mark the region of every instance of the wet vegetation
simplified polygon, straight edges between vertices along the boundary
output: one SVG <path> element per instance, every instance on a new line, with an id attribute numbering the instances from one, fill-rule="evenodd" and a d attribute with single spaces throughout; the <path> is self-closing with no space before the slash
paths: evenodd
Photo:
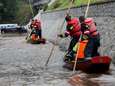
<path id="1" fill-rule="evenodd" d="M 56 10 L 68 8 L 69 4 L 70 6 L 70 1 L 72 0 L 56 0 L 52 5 L 48 7 L 48 10 Z M 88 2 L 88 0 L 74 0 L 74 2 L 72 6 L 73 7 L 75 7 L 87 4 Z M 104 1 L 106 0 L 91 0 L 91 3 L 95 3 Z"/>

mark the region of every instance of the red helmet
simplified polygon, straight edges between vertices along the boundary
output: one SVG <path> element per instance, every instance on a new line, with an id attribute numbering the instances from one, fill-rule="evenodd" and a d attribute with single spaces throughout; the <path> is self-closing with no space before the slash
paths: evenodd
<path id="1" fill-rule="evenodd" d="M 80 23 L 84 22 L 85 21 L 85 17 L 84 16 L 80 16 L 79 19 Z"/>

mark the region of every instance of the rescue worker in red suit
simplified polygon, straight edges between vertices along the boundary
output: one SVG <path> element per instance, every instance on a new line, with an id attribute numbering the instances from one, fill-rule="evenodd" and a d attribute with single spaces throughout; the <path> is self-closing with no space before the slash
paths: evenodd
<path id="1" fill-rule="evenodd" d="M 40 20 L 35 19 L 35 20 L 32 21 L 30 26 L 32 30 L 31 36 L 34 32 L 38 37 L 39 35 L 39 38 L 42 38 L 42 35 L 41 24 Z"/>
<path id="2" fill-rule="evenodd" d="M 89 39 L 88 43 L 86 47 L 85 52 L 84 52 L 86 57 L 90 57 L 99 56 L 98 48 L 100 47 L 100 37 L 99 33 L 96 28 L 96 24 L 93 19 L 94 18 L 85 18 L 84 16 L 80 16 L 79 19 L 79 20 L 81 24 L 81 29 L 82 33 L 88 35 Z"/>
<path id="3" fill-rule="evenodd" d="M 33 29 L 34 23 L 34 19 L 31 20 L 30 29 Z"/>
<path id="4" fill-rule="evenodd" d="M 68 52 L 65 57 L 67 56 L 67 57 L 70 57 L 68 55 L 71 55 L 69 54 L 72 50 L 75 45 L 77 43 L 80 37 L 81 34 L 82 32 L 81 32 L 81 29 L 80 29 L 81 27 L 80 27 L 80 23 L 78 18 L 71 18 L 71 16 L 68 15 L 65 17 L 66 23 L 68 24 L 66 25 L 66 30 L 64 34 L 60 34 L 58 35 L 59 37 L 66 37 L 70 35 L 71 36 L 71 41 L 68 49 Z M 71 57 L 71 56 L 70 56 Z"/>
<path id="5" fill-rule="evenodd" d="M 34 23 L 34 27 L 36 34 L 40 37 L 38 38 L 42 38 L 42 34 L 41 25 L 41 21 L 36 19 L 35 19 Z"/>
<path id="6" fill-rule="evenodd" d="M 30 25 L 29 29 L 31 29 L 31 32 L 29 36 L 30 38 L 32 34 L 35 34 L 34 26 L 34 22 L 35 22 L 33 18 L 30 22 L 31 22 Z M 27 38 L 26 37 L 26 39 L 27 39 Z"/>

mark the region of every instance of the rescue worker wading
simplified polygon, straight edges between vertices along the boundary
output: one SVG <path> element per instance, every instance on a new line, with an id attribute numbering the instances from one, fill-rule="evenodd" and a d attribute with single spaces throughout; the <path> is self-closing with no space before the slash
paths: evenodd
<path id="1" fill-rule="evenodd" d="M 85 34 L 89 36 L 89 40 L 85 50 L 85 52 L 84 52 L 86 57 L 90 57 L 99 56 L 98 49 L 100 46 L 100 37 L 99 33 L 96 28 L 96 24 L 93 19 L 94 18 L 86 18 L 86 20 L 84 16 L 80 16 L 79 19 L 79 20 L 81 24 L 81 30 L 83 34 Z"/>
<path id="2" fill-rule="evenodd" d="M 64 34 L 60 34 L 57 36 L 62 37 L 66 37 L 70 35 L 71 37 L 71 41 L 68 49 L 68 53 L 64 56 L 67 57 L 63 60 L 68 60 L 69 55 L 68 57 L 69 54 L 70 56 L 69 52 L 70 53 L 75 45 L 78 41 L 80 37 L 81 33 L 82 33 L 80 27 L 81 29 L 79 19 L 77 18 L 71 18 L 71 16 L 67 15 L 65 18 L 65 19 L 67 23 L 66 30 Z"/>

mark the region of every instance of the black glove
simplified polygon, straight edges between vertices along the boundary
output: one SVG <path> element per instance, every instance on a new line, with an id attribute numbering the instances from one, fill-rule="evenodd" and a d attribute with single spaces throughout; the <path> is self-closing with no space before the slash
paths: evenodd
<path id="1" fill-rule="evenodd" d="M 56 36 L 63 38 L 63 34 L 59 34 Z"/>

